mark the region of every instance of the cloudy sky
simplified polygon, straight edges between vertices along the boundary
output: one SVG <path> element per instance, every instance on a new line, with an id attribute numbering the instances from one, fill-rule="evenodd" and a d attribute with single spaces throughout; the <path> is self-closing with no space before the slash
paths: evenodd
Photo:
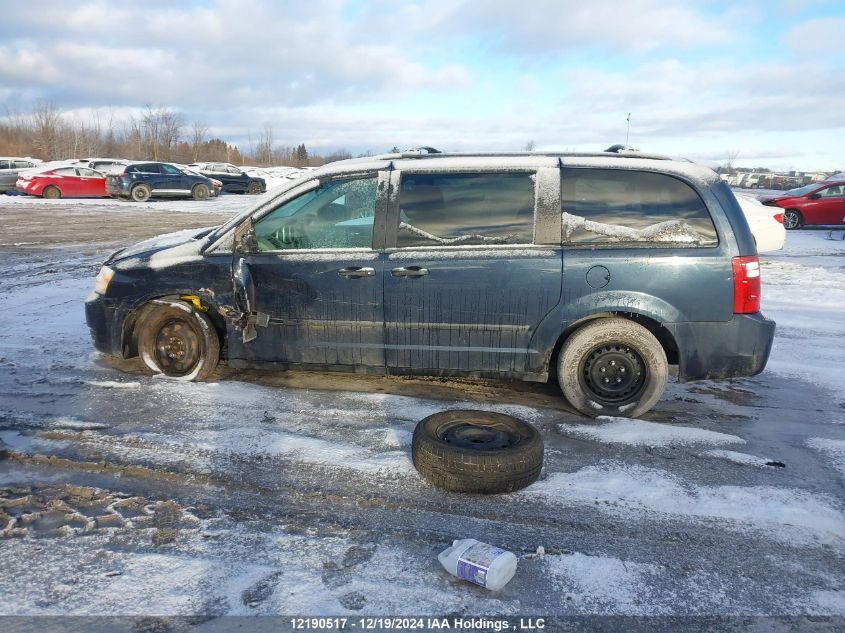
<path id="1" fill-rule="evenodd" d="M 95 107 L 126 114 L 148 104 L 175 107 L 187 122 L 201 121 L 217 136 L 246 147 L 266 124 L 272 124 L 277 144 L 304 144 L 318 150 L 348 149 L 354 153 L 430 144 L 444 150 L 515 150 L 533 140 L 538 149 L 597 150 L 625 140 L 627 112 L 631 113 L 630 144 L 640 149 L 720 162 L 738 152 L 736 163 L 781 168 L 834 170 L 845 166 L 845 4 L 841 0 L 702 2 L 687 0 L 491 0 L 472 2 L 429 0 L 310 0 L 306 1 L 214 0 L 185 2 L 41 1 L 3 3 L 0 37 L 0 107 L 26 111 L 37 100 L 46 99 L 80 117 Z"/>

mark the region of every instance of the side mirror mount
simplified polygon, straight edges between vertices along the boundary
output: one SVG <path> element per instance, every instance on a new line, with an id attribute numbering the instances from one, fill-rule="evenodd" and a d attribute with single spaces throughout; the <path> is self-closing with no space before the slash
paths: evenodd
<path id="1" fill-rule="evenodd" d="M 235 238 L 235 249 L 238 253 L 247 254 L 257 253 L 259 251 L 257 237 L 256 237 L 252 218 L 249 219 L 240 225 L 236 231 Z"/>
<path id="2" fill-rule="evenodd" d="M 819 193 L 812 193 L 808 198 L 812 200 L 815 200 L 820 198 L 821 197 Z"/>

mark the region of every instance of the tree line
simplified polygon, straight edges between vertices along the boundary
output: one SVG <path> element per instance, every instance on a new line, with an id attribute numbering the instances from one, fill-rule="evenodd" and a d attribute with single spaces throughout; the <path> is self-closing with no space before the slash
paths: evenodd
<path id="1" fill-rule="evenodd" d="M 28 113 L 10 110 L 0 119 L 0 155 L 38 158 L 44 160 L 61 160 L 91 157 L 116 157 L 134 160 L 151 160 L 186 164 L 194 162 L 229 162 L 237 165 L 278 166 L 315 166 L 352 157 L 350 152 L 341 149 L 326 156 L 309 152 L 304 144 L 292 146 L 276 144 L 272 125 L 265 124 L 255 137 L 250 132 L 247 149 L 211 136 L 208 126 L 198 121 L 188 124 L 179 112 L 169 108 L 147 105 L 139 114 L 120 119 L 109 109 L 96 109 L 87 117 L 71 117 L 51 102 L 40 102 Z"/>

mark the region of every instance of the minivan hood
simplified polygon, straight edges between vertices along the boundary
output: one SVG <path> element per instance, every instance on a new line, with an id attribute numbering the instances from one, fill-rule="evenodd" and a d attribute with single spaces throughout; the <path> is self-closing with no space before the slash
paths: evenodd
<path id="1" fill-rule="evenodd" d="M 202 243 L 201 239 L 219 227 L 214 226 L 195 229 L 190 229 L 178 231 L 157 236 L 137 243 L 133 245 L 117 251 L 108 257 L 105 263 L 119 262 L 131 258 L 149 255 L 178 246 L 196 242 L 198 250 Z"/>

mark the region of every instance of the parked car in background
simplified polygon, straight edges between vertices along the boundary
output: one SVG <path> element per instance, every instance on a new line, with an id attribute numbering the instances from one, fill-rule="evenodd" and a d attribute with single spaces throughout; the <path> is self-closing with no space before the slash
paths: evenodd
<path id="1" fill-rule="evenodd" d="M 776 325 L 760 313 L 760 266 L 753 236 L 733 193 L 711 168 L 641 153 L 473 155 L 395 153 L 363 159 L 340 161 L 307 173 L 221 226 L 163 236 L 117 251 L 104 262 L 85 308 L 95 347 L 106 354 L 140 357 L 151 371 L 187 380 L 208 378 L 222 357 L 233 367 L 291 368 L 375 373 L 512 378 L 544 382 L 555 374 L 565 397 L 583 415 L 641 416 L 659 400 L 667 382 L 669 364 L 677 365 L 680 382 L 756 375 L 766 366 Z"/>
<path id="2" fill-rule="evenodd" d="M 222 182 L 214 178 L 208 177 L 212 184 L 212 191 L 211 193 L 213 197 L 218 197 L 222 192 Z M 187 174 L 198 176 L 202 176 L 202 174 L 189 166 L 174 163 L 172 164 Z"/>
<path id="3" fill-rule="evenodd" d="M 13 157 L 0 157 L 0 193 L 12 191 L 16 190 L 16 182 L 20 173 L 25 170 L 35 168 L 42 162 L 37 159 Z"/>
<path id="4" fill-rule="evenodd" d="M 267 191 L 287 184 L 299 174 L 304 172 L 294 167 L 275 167 L 267 168 L 246 166 L 242 169 L 252 177 L 264 179 Z"/>
<path id="5" fill-rule="evenodd" d="M 246 193 L 255 194 L 264 193 L 267 189 L 265 180 L 260 177 L 250 175 L 243 170 L 229 163 L 218 163 L 206 162 L 204 163 L 191 163 L 189 167 L 208 177 L 216 179 L 221 182 L 224 192 L 237 193 L 241 194 Z"/>
<path id="6" fill-rule="evenodd" d="M 121 159 L 96 158 L 89 160 L 87 166 L 92 169 L 106 173 L 114 171 L 119 171 L 132 161 Z"/>
<path id="7" fill-rule="evenodd" d="M 781 195 L 762 199 L 762 204 L 771 207 L 778 207 L 784 209 L 784 225 L 787 230 L 793 230 L 809 225 L 840 225 L 845 224 L 845 180 L 817 182 L 785 192 Z"/>
<path id="8" fill-rule="evenodd" d="M 26 173 L 21 175 L 16 183 L 16 187 L 20 192 L 30 195 L 48 198 L 77 197 L 108 197 L 105 187 L 105 174 L 95 170 L 83 167 L 66 166 L 38 173 Z"/>
<path id="9" fill-rule="evenodd" d="M 121 172 L 106 174 L 106 191 L 110 196 L 142 202 L 152 197 L 191 197 L 196 200 L 205 200 L 214 195 L 215 187 L 211 179 L 201 174 L 181 169 L 172 164 L 159 162 L 140 162 L 127 164 Z"/>
<path id="10" fill-rule="evenodd" d="M 786 234 L 783 222 L 783 212 L 774 210 L 770 207 L 765 206 L 757 199 L 748 194 L 739 193 L 736 197 L 752 232 L 759 253 L 781 250 L 784 246 Z"/>
<path id="11" fill-rule="evenodd" d="M 87 167 L 105 173 L 121 169 L 132 161 L 120 158 L 81 158 L 69 162 L 74 166 L 78 166 Z"/>

